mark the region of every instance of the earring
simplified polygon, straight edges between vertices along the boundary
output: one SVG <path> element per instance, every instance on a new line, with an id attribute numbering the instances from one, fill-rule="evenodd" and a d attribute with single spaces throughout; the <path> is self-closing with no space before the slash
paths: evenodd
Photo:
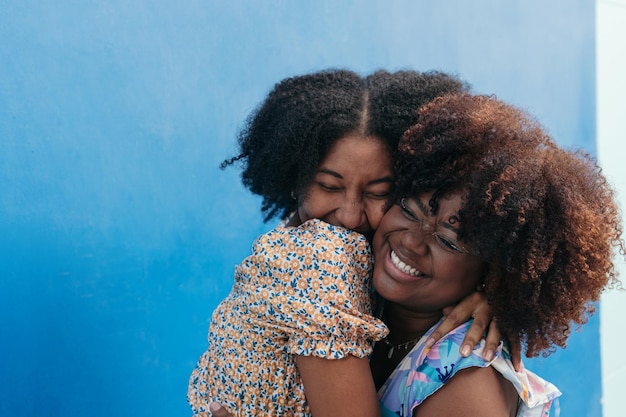
<path id="1" fill-rule="evenodd" d="M 291 193 L 291 197 L 293 200 L 297 200 L 297 197 L 294 190 L 292 190 Z"/>

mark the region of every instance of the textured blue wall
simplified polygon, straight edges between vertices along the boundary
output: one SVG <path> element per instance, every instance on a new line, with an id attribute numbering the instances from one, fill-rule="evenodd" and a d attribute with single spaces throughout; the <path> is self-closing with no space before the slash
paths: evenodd
<path id="1" fill-rule="evenodd" d="M 580 145 L 594 152 L 594 2 L 559 0 L 472 1 L 268 1 L 264 2 L 179 0 L 89 1 L 1 0 L 0 13 L 0 416 L 182 416 L 190 414 L 185 398 L 188 376 L 204 347 L 209 313 L 230 288 L 233 265 L 246 254 L 254 237 L 271 226 L 261 223 L 258 199 L 249 195 L 238 183 L 237 169 L 219 171 L 218 163 L 235 152 L 235 134 L 244 119 L 274 83 L 283 77 L 328 67 L 348 67 L 364 73 L 379 68 L 439 69 L 461 74 L 480 92 L 492 93 L 532 111 L 564 145 Z M 595 318 L 582 333 L 573 335 L 568 349 L 529 364 L 564 390 L 563 416 L 599 416 L 600 410 L 598 324 Z"/>

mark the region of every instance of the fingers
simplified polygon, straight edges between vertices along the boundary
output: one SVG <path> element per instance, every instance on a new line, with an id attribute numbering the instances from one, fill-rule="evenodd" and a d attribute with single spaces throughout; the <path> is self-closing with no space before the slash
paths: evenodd
<path id="1" fill-rule="evenodd" d="M 426 347 L 429 348 L 433 346 L 437 340 L 438 341 L 448 333 L 458 326 L 461 322 L 459 316 L 455 312 L 451 312 L 453 313 L 448 314 L 431 335 L 426 343 Z"/>
<path id="2" fill-rule="evenodd" d="M 494 360 L 494 355 L 500 343 L 501 339 L 501 334 L 497 326 L 497 322 L 494 318 L 490 323 L 488 332 L 485 338 L 486 340 L 485 346 L 483 350 L 483 359 L 488 362 Z"/>
<path id="3" fill-rule="evenodd" d="M 430 347 L 445 335 L 472 317 L 476 318 L 470 330 L 464 341 L 465 343 L 462 348 L 462 354 L 466 353 L 468 355 L 476 344 L 480 339 L 490 320 L 490 311 L 485 294 L 474 292 L 462 300 L 454 308 L 448 307 L 444 309 L 445 318 L 439 326 L 435 330 L 427 342 L 425 347 Z"/>
<path id="4" fill-rule="evenodd" d="M 446 317 L 450 315 L 454 309 L 454 306 L 447 306 L 449 307 L 444 307 L 442 311 L 443 311 L 443 316 Z"/>
<path id="5" fill-rule="evenodd" d="M 212 417 L 233 417 L 233 415 L 231 414 L 223 407 L 218 403 L 214 402 L 212 402 L 209 406 L 211 413 Z"/>
<path id="6" fill-rule="evenodd" d="M 472 317 L 475 318 L 465 336 L 461 346 L 461 355 L 467 357 L 485 334 L 486 330 L 488 330 L 486 337 L 486 345 L 483 351 L 483 358 L 488 361 L 492 360 L 501 338 L 496 322 L 492 320 L 491 310 L 484 293 L 476 291 L 465 298 L 457 305 L 453 308 L 449 308 L 444 309 L 445 319 L 431 335 L 429 339 L 426 343 L 426 347 L 431 347 L 437 341 L 449 332 Z"/>
<path id="7" fill-rule="evenodd" d="M 491 311 L 489 306 L 485 304 L 473 313 L 474 319 L 464 338 L 460 352 L 462 356 L 466 357 L 470 355 L 475 346 L 479 343 L 489 326 L 489 332 L 488 337 L 492 330 L 490 326 L 491 318 Z M 492 360 L 485 357 L 486 354 L 490 354 L 492 359 L 495 351 L 495 347 L 492 347 L 490 351 L 486 349 L 483 350 L 483 357 L 487 360 Z M 495 336 L 499 338 L 499 333 Z"/>

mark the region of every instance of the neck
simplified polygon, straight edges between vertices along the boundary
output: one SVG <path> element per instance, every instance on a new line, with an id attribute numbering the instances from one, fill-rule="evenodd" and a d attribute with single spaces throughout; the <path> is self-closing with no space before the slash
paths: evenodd
<path id="1" fill-rule="evenodd" d="M 383 320 L 389 328 L 390 332 L 389 338 L 390 342 L 396 344 L 411 340 L 420 337 L 430 329 L 434 324 L 438 322 L 442 315 L 441 311 L 431 312 L 418 312 L 412 311 L 391 302 L 385 302 Z"/>
<path id="2" fill-rule="evenodd" d="M 442 317 L 441 311 L 431 313 L 417 312 L 409 310 L 391 302 L 385 300 L 382 319 L 390 330 L 389 336 L 376 344 L 374 351 L 370 359 L 370 366 L 377 390 L 381 387 L 398 364 L 413 347 L 418 340 Z"/>
<path id="3" fill-rule="evenodd" d="M 291 217 L 287 223 L 286 224 L 287 227 L 296 227 L 300 225 L 302 223 L 299 216 L 298 212 L 296 211 Z"/>

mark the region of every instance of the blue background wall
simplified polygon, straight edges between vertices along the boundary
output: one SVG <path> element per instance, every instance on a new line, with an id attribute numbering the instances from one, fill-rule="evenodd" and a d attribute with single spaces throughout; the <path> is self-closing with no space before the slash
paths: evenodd
<path id="1" fill-rule="evenodd" d="M 347 67 L 364 73 L 377 69 L 439 69 L 460 74 L 479 92 L 491 93 L 532 111 L 564 145 L 577 145 L 594 152 L 594 1 L 555 0 L 395 1 L 206 1 L 120 0 L 104 1 L 0 0 L 0 416 L 184 416 L 190 414 L 185 398 L 188 376 L 203 349 L 210 312 L 231 287 L 233 265 L 246 254 L 254 237 L 273 225 L 261 223 L 258 200 L 239 186 L 237 169 L 219 171 L 219 162 L 235 153 L 235 134 L 246 116 L 280 78 L 329 67 Z M 563 416 L 597 416 L 601 414 L 598 321 L 594 317 L 581 333 L 573 334 L 568 349 L 527 364 L 557 384 L 565 394 L 561 404 Z"/>

